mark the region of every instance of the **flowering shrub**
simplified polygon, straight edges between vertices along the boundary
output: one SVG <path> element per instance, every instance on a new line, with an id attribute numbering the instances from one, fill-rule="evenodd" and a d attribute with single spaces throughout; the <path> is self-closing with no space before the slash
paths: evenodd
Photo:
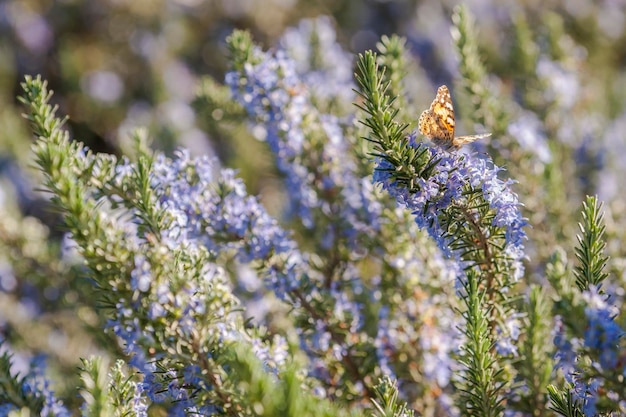
<path id="1" fill-rule="evenodd" d="M 205 79 L 196 104 L 200 113 L 220 114 L 225 123 L 242 119 L 253 135 L 266 144 L 284 188 L 285 211 L 274 213 L 252 194 L 234 169 L 222 167 L 218 159 L 180 148 L 170 156 L 150 148 L 147 130 L 136 130 L 127 156 L 97 153 L 70 138 L 43 78 L 26 76 L 20 101 L 36 138 L 32 153 L 53 207 L 61 213 L 68 243 L 63 255 L 71 278 L 78 298 L 83 299 L 104 353 L 82 360 L 79 410 L 82 415 L 262 415 L 495 416 L 534 415 L 592 416 L 626 413 L 625 366 L 622 307 L 623 291 L 607 263 L 603 206 L 595 196 L 583 199 L 578 244 L 565 247 L 568 239 L 550 234 L 550 225 L 532 222 L 539 215 L 559 215 L 523 207 L 531 185 L 541 180 L 536 172 L 549 172 L 556 151 L 546 144 L 546 127 L 531 105 L 495 106 L 489 79 L 479 57 L 472 18 L 464 7 L 454 9 L 452 35 L 460 58 L 461 86 L 471 100 L 468 119 L 493 131 L 493 138 L 461 149 L 439 147 L 415 131 L 417 121 L 404 83 L 410 67 L 404 39 L 384 36 L 376 49 L 359 55 L 353 80 L 351 56 L 338 45 L 329 18 L 306 20 L 283 35 L 275 49 L 263 51 L 245 31 L 235 31 L 226 39 L 231 63 L 223 85 Z M 0 409 L 5 414 L 72 415 L 55 394 L 39 360 L 20 374 L 9 341 L 2 341 Z M 555 84 L 551 93 L 556 116 L 566 118 L 573 105 L 567 90 Z M 545 57 L 533 82 L 541 83 L 565 70 Z M 567 253 L 578 260 L 576 265 L 568 264 Z M 529 164 L 542 169 L 524 173 Z M 508 124 L 514 113 L 520 120 Z"/>

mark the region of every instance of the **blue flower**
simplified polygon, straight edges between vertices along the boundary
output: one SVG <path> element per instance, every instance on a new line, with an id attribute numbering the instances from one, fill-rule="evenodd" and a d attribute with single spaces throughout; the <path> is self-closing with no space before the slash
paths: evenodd
<path id="1" fill-rule="evenodd" d="M 163 231 L 163 238 L 167 245 L 173 248 L 188 245 L 192 247 L 200 245 L 216 254 L 235 249 L 240 261 L 248 263 L 254 260 L 266 259 L 276 254 L 285 254 L 293 263 L 303 259 L 297 252 L 295 243 L 253 196 L 247 195 L 244 184 L 231 169 L 218 170 L 217 163 L 209 158 L 190 159 L 187 150 L 179 150 L 176 159 L 169 161 L 162 156 L 158 156 L 152 183 L 160 199 L 159 203 L 168 215 L 170 222 L 168 228 Z M 297 279 L 294 269 L 294 275 L 289 278 Z"/>
<path id="2" fill-rule="evenodd" d="M 132 409 L 136 417 L 148 417 L 147 409 L 148 411 L 148 406 L 146 403 L 146 399 L 143 394 L 144 393 L 143 384 L 135 384 L 135 390 L 132 401 Z"/>
<path id="3" fill-rule="evenodd" d="M 262 127 L 266 134 L 265 138 L 276 159 L 276 165 L 284 177 L 290 204 L 289 215 L 296 218 L 306 228 L 322 227 L 329 231 L 324 238 L 324 247 L 329 248 L 337 245 L 337 239 L 346 240 L 351 248 L 357 247 L 363 237 L 376 235 L 380 227 L 379 220 L 383 206 L 375 198 L 372 187 L 357 174 L 357 165 L 351 152 L 353 144 L 345 134 L 352 129 L 352 121 L 321 112 L 313 103 L 309 93 L 316 87 L 307 83 L 311 81 L 301 77 L 296 69 L 296 63 L 280 49 L 273 54 L 255 50 L 255 64 L 247 63 L 241 72 L 231 71 L 226 78 L 226 83 L 230 86 L 234 99 L 244 106 L 253 122 Z M 352 83 L 347 83 L 342 88 L 352 94 Z M 332 229 L 327 226 L 331 224 L 336 224 Z M 329 68 L 338 66 L 336 62 Z"/>
<path id="4" fill-rule="evenodd" d="M 309 91 L 316 96 L 326 99 L 334 100 L 338 98 L 347 103 L 352 103 L 354 95 L 353 90 L 352 55 L 342 49 L 336 38 L 336 34 L 329 17 L 321 16 L 314 19 L 302 19 L 296 28 L 288 28 L 279 41 L 279 47 L 286 51 L 295 64 L 296 71 L 303 81 L 309 87 Z"/>
<path id="5" fill-rule="evenodd" d="M 71 417 L 72 413 L 64 406 L 62 402 L 55 397 L 54 392 L 50 387 L 50 382 L 44 375 L 46 365 L 44 356 L 37 356 L 31 361 L 29 371 L 23 380 L 22 389 L 23 393 L 29 396 L 42 400 L 42 408 L 40 414 L 42 416 Z"/>
<path id="6" fill-rule="evenodd" d="M 150 263 L 146 260 L 145 256 L 141 255 L 135 255 L 135 267 L 131 273 L 131 289 L 135 291 L 136 290 L 143 292 L 149 291 L 150 283 L 152 280 Z"/>
<path id="7" fill-rule="evenodd" d="M 506 318 L 502 326 L 498 326 L 498 335 L 496 345 L 497 352 L 501 355 L 506 356 L 511 356 L 518 357 L 518 348 L 515 343 L 518 339 L 521 332 L 521 323 L 518 319 L 522 316 L 519 314 L 513 314 Z"/>
<path id="8" fill-rule="evenodd" d="M 572 383 L 574 377 L 577 373 L 577 365 L 576 363 L 582 346 L 582 342 L 580 339 L 573 337 L 568 337 L 565 325 L 561 316 L 556 316 L 553 328 L 553 342 L 556 349 L 555 358 L 555 369 L 562 369 L 565 377 L 568 382 Z"/>
<path id="9" fill-rule="evenodd" d="M 451 235 L 441 221 L 439 216 L 454 205 L 462 206 L 468 202 L 466 194 L 469 190 L 479 190 L 484 200 L 495 215 L 491 225 L 504 229 L 505 243 L 504 253 L 508 256 L 514 279 L 518 279 L 523 273 L 522 259 L 524 255 L 523 242 L 526 236 L 523 227 L 527 224 L 520 211 L 517 195 L 511 191 L 512 181 L 503 181 L 498 178 L 499 167 L 495 166 L 491 160 L 480 158 L 474 154 L 463 154 L 455 152 L 448 152 L 442 148 L 417 142 L 415 132 L 408 136 L 408 146 L 424 148 L 430 161 L 438 161 L 431 171 L 429 177 L 418 177 L 414 179 L 418 191 L 414 192 L 397 183 L 392 174 L 394 168 L 391 163 L 383 158 L 377 158 L 373 181 L 380 184 L 395 198 L 398 203 L 412 212 L 419 227 L 426 229 L 444 253 L 460 260 L 461 251 L 453 249 L 452 244 L 457 237 Z"/>
<path id="10" fill-rule="evenodd" d="M 625 333 L 614 320 L 618 313 L 618 309 L 608 303 L 609 296 L 601 292 L 599 287 L 591 286 L 581 295 L 585 303 L 585 316 L 588 321 L 584 328 L 584 340 L 573 337 L 568 338 L 561 318 L 557 317 L 554 342 L 556 349 L 555 360 L 556 358 L 555 368 L 562 369 L 566 380 L 572 385 L 572 393 L 575 398 L 583 402 L 584 415 L 594 415 L 596 411 L 596 405 L 599 399 L 607 394 L 599 393 L 605 382 L 601 370 L 623 372 L 619 367 L 619 355 L 621 351 L 620 340 Z M 584 354 L 592 359 L 592 373 L 599 376 L 590 377 L 580 366 L 584 361 L 580 360 L 580 354 Z"/>
<path id="11" fill-rule="evenodd" d="M 508 125 L 507 131 L 509 135 L 517 139 L 521 147 L 529 152 L 533 152 L 542 163 L 546 164 L 552 162 L 552 155 L 547 140 L 546 133 L 541 121 L 536 114 L 529 111 L 522 111 L 518 118 Z"/>
<path id="12" fill-rule="evenodd" d="M 600 292 L 598 287 L 594 286 L 590 286 L 588 290 L 583 293 L 583 298 L 587 304 L 585 308 L 585 315 L 588 321 L 584 335 L 585 346 L 592 348 L 599 352 L 599 362 L 601 367 L 606 370 L 614 369 L 617 365 L 620 351 L 619 346 L 619 341 L 626 333 L 615 321 L 615 317 L 620 313 L 616 307 L 607 303 L 608 296 Z"/>

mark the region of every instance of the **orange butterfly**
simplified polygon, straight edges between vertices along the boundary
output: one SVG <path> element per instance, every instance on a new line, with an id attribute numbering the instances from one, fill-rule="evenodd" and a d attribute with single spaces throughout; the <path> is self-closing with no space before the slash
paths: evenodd
<path id="1" fill-rule="evenodd" d="M 425 110 L 420 116 L 418 128 L 421 133 L 429 138 L 437 145 L 447 150 L 453 148 L 458 149 L 464 145 L 485 137 L 491 136 L 491 133 L 466 136 L 454 136 L 455 130 L 455 118 L 453 105 L 448 87 L 443 85 L 438 88 L 437 94 L 429 109 Z"/>

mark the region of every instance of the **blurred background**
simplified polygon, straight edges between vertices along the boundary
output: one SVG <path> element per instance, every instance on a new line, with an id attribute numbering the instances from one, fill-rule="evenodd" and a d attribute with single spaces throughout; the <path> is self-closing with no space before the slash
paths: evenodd
<path id="1" fill-rule="evenodd" d="M 454 87 L 459 81 L 459 56 L 451 38 L 451 14 L 456 1 L 346 0 L 57 0 L 0 0 L 0 335 L 27 358 L 40 353 L 49 356 L 55 372 L 68 376 L 58 388 L 61 397 L 78 384 L 72 379 L 80 357 L 117 348 L 99 331 L 101 322 L 84 296 L 92 286 L 75 264 L 76 256 L 59 226 L 59 216 L 47 208 L 47 196 L 35 191 L 40 180 L 30 161 L 29 147 L 32 139 L 16 97 L 25 74 L 40 74 L 54 91 L 60 115 L 69 115 L 68 127 L 72 136 L 96 151 L 122 155 L 129 150 L 131 129 L 147 126 L 155 148 L 170 153 L 181 145 L 196 154 L 218 155 L 224 165 L 239 168 L 251 194 L 260 194 L 271 210 L 278 213 L 280 181 L 265 147 L 246 131 L 215 129 L 223 114 L 208 112 L 196 98 L 203 77 L 222 83 L 229 64 L 224 39 L 236 28 L 248 29 L 259 44 L 268 49 L 276 44 L 287 28 L 298 26 L 302 19 L 327 16 L 336 33 L 336 40 L 351 56 L 374 47 L 382 35 L 404 35 L 416 73 L 409 75 L 418 81 L 411 91 L 416 116 L 431 103 L 438 85 L 449 84 L 461 117 L 468 118 L 467 96 Z M 607 202 L 610 248 L 618 276 L 623 277 L 624 198 L 621 191 L 626 167 L 626 0 L 532 0 L 522 1 L 474 0 L 464 2 L 475 18 L 479 50 L 496 103 L 509 115 L 505 127 L 482 126 L 516 142 L 509 147 L 488 144 L 519 183 L 518 191 L 532 225 L 529 274 L 539 274 L 544 256 L 535 243 L 559 241 L 558 235 L 573 241 L 575 220 L 584 194 L 596 193 Z M 472 134 L 477 126 L 459 124 L 460 134 Z"/>
<path id="2" fill-rule="evenodd" d="M 301 19 L 323 15 L 331 17 L 339 42 L 346 50 L 357 53 L 374 47 L 382 34 L 398 34 L 408 38 L 408 46 L 434 86 L 450 82 L 458 74 L 457 59 L 450 36 L 450 16 L 454 1 L 414 1 L 372 0 L 368 1 L 226 0 L 61 1 L 3 0 L 0 4 L 0 81 L 3 123 L 2 144 L 24 142 L 23 123 L 11 117 L 20 112 L 13 107 L 24 74 L 40 74 L 48 80 L 62 113 L 70 115 L 73 135 L 98 151 L 120 152 L 130 127 L 148 126 L 159 147 L 169 149 L 182 145 L 199 152 L 215 152 L 215 140 L 199 128 L 191 107 L 199 77 L 209 75 L 221 82 L 227 67 L 224 39 L 235 28 L 249 29 L 258 43 L 266 47 L 273 46 L 287 27 L 296 26 Z M 562 73 L 562 87 L 575 101 L 580 93 L 603 96 L 609 116 L 619 113 L 624 83 L 623 68 L 626 60 L 624 0 L 596 1 L 496 1 L 474 0 L 466 2 L 480 29 L 480 51 L 490 71 L 507 83 L 520 71 L 511 59 L 515 20 L 523 20 L 533 32 L 545 35 L 556 24 L 569 37 L 543 40 L 560 42 L 562 53 L 576 59 L 577 80 Z M 596 93 L 574 83 L 579 80 L 598 88 Z"/>
<path id="3" fill-rule="evenodd" d="M 219 149 L 219 139 L 208 134 L 192 109 L 199 78 L 208 74 L 220 83 L 228 66 L 224 40 L 235 27 L 251 30 L 255 40 L 265 47 L 274 46 L 287 27 L 296 26 L 301 19 L 324 15 L 330 17 L 337 32 L 337 40 L 347 51 L 355 53 L 374 48 L 381 35 L 397 34 L 407 37 L 410 50 L 432 87 L 424 89 L 424 98 L 415 98 L 427 106 L 431 92 L 440 84 L 451 84 L 458 75 L 458 57 L 450 38 L 451 11 L 456 1 L 408 1 L 388 0 L 352 1 L 244 0 L 154 0 L 132 1 L 117 0 L 77 1 L 3 0 L 0 4 L 0 75 L 2 131 L 0 141 L 8 159 L 25 157 L 24 147 L 29 141 L 14 98 L 20 92 L 19 83 L 25 74 L 40 74 L 47 79 L 62 113 L 69 115 L 72 135 L 97 151 L 122 153 L 131 128 L 147 125 L 158 148 L 170 151 L 178 146 L 186 146 L 196 153 L 216 153 L 224 158 L 224 150 Z M 516 76 L 522 73 L 514 48 L 517 21 L 522 21 L 541 42 L 558 44 L 549 46 L 552 54 L 559 48 L 564 68 L 547 65 L 535 68 L 560 79 L 554 94 L 564 94 L 563 101 L 589 103 L 601 99 L 597 112 L 611 119 L 623 111 L 623 95 L 626 86 L 623 70 L 626 61 L 625 24 L 625 2 L 621 0 L 587 1 L 582 0 L 512 1 L 464 1 L 476 19 L 480 35 L 480 52 L 490 73 L 510 90 Z"/>

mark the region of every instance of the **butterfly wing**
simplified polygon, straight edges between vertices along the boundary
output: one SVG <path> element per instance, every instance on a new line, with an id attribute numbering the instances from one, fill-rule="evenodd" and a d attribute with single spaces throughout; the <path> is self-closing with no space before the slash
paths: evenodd
<path id="1" fill-rule="evenodd" d="M 455 115 L 450 93 L 447 86 L 443 85 L 438 88 L 436 97 L 432 103 L 430 109 L 435 116 L 436 123 L 438 124 L 441 135 L 446 139 L 452 140 L 454 138 L 455 128 Z"/>
<path id="2" fill-rule="evenodd" d="M 457 148 L 457 149 L 466 144 L 472 143 L 473 142 L 479 139 L 485 138 L 491 136 L 491 133 L 487 133 L 485 134 L 471 135 L 454 137 L 452 143 L 453 146 Z"/>
<path id="3" fill-rule="evenodd" d="M 454 116 L 454 112 L 449 92 L 445 85 L 438 88 L 437 94 L 430 107 L 421 114 L 418 125 L 420 133 L 428 137 L 437 144 L 442 146 L 445 145 L 450 146 L 454 137 L 454 131 L 455 125 Z"/>
<path id="4" fill-rule="evenodd" d="M 430 107 L 421 114 L 418 125 L 420 133 L 431 139 L 436 145 L 448 150 L 455 148 L 457 149 L 464 145 L 489 136 L 492 134 L 485 134 L 455 137 L 455 115 L 450 93 L 447 86 L 443 85 L 438 88 L 436 96 Z"/>
<path id="5" fill-rule="evenodd" d="M 439 125 L 437 124 L 436 117 L 431 108 L 423 111 L 420 117 L 419 121 L 418 126 L 420 133 L 426 136 L 431 139 L 439 135 Z"/>

